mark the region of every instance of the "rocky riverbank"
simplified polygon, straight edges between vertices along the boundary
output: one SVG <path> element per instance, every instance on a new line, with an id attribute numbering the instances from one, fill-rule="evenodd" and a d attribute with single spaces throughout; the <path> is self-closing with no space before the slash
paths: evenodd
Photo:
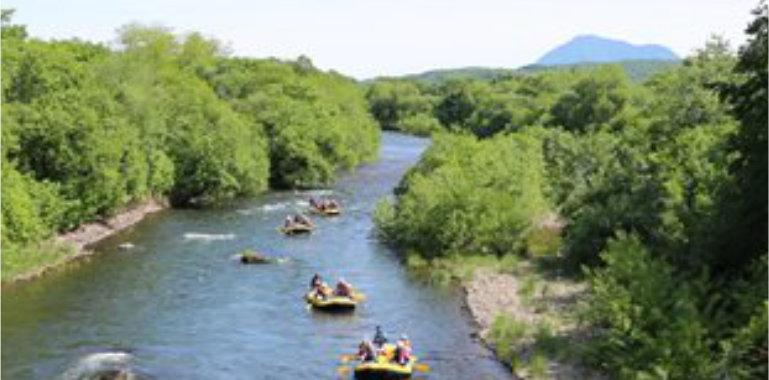
<path id="1" fill-rule="evenodd" d="M 138 223 L 148 215 L 165 209 L 169 204 L 164 200 L 152 199 L 147 201 L 132 205 L 107 220 L 84 224 L 70 232 L 56 236 L 50 244 L 65 247 L 71 247 L 69 254 L 20 274 L 9 279 L 3 278 L 2 285 L 14 284 L 34 279 L 67 263 L 79 260 L 94 254 L 88 247 L 112 235 L 128 228 Z"/>
<path id="2" fill-rule="evenodd" d="M 525 379 L 534 378 L 565 379 L 602 378 L 599 374 L 593 373 L 580 365 L 572 349 L 579 346 L 584 337 L 578 326 L 574 311 L 578 300 L 583 297 L 586 290 L 585 284 L 555 277 L 547 278 L 537 274 L 529 263 L 522 263 L 515 273 L 501 273 L 493 269 L 481 268 L 476 270 L 472 279 L 464 284 L 466 304 L 478 327 L 480 337 L 497 355 L 500 360 L 511 367 L 516 377 Z M 503 319 L 506 327 L 495 326 L 497 318 Z M 541 363 L 539 369 L 533 368 L 538 359 Z M 506 331 L 503 339 L 497 329 Z M 544 360 L 534 358 L 540 355 Z"/>

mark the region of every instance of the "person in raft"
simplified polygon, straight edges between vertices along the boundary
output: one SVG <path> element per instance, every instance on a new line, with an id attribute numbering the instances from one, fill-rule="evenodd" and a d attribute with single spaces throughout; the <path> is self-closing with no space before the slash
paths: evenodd
<path id="1" fill-rule="evenodd" d="M 358 355 L 358 359 L 363 362 L 372 361 L 376 360 L 376 351 L 373 346 L 371 341 L 365 337 L 362 341 L 359 346 Z"/>
<path id="2" fill-rule="evenodd" d="M 328 287 L 322 280 L 320 276 L 316 273 L 311 280 L 310 286 L 314 291 L 314 296 L 317 298 L 324 299 L 329 296 Z"/>
<path id="3" fill-rule="evenodd" d="M 293 224 L 293 220 L 291 216 L 286 216 L 285 220 L 284 221 L 284 227 L 286 228 L 290 228 L 292 225 Z"/>
<path id="4" fill-rule="evenodd" d="M 310 289 L 315 289 L 319 288 L 322 284 L 322 280 L 321 276 L 317 273 L 315 273 L 311 280 L 310 285 Z"/>
<path id="5" fill-rule="evenodd" d="M 350 284 L 346 282 L 343 278 L 340 278 L 336 286 L 335 292 L 335 295 L 345 297 L 352 297 L 352 288 Z"/>
<path id="6" fill-rule="evenodd" d="M 321 211 L 325 211 L 331 204 L 329 203 L 333 201 L 324 200 L 324 199 L 317 200 L 313 197 L 311 197 L 309 201 L 310 205 L 317 209 Z"/>
<path id="7" fill-rule="evenodd" d="M 296 214 L 294 217 L 294 222 L 298 224 L 303 224 L 309 226 L 312 224 L 309 218 L 306 216 L 300 213 L 301 214 Z"/>
<path id="8" fill-rule="evenodd" d="M 411 344 L 406 335 L 401 335 L 401 338 L 397 341 L 395 351 L 395 357 L 398 364 L 403 365 L 407 364 L 411 358 Z"/>
<path id="9" fill-rule="evenodd" d="M 374 345 L 381 348 L 381 347 L 385 345 L 388 341 L 385 335 L 381 329 L 381 326 L 377 325 L 375 335 L 373 341 Z"/>

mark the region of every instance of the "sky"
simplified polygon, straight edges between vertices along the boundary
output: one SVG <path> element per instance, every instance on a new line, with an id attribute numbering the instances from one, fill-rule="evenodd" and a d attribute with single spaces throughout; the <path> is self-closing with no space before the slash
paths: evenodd
<path id="1" fill-rule="evenodd" d="M 197 31 L 226 43 L 236 56 L 294 58 L 306 54 L 320 69 L 330 69 L 361 79 L 387 75 L 401 75 L 434 69 L 474 66 L 513 68 L 532 63 L 551 49 L 581 34 L 592 34 L 639 44 L 655 43 L 669 47 L 680 56 L 685 56 L 702 46 L 711 34 L 722 35 L 736 47 L 745 41 L 744 30 L 751 18 L 750 11 L 758 4 L 758 0 L 528 0 L 475 0 L 469 1 L 447 0 L 250 0 L 142 0 L 122 1 L 100 0 L 4 0 L 1 7 L 16 9 L 14 22 L 27 25 L 31 36 L 46 39 L 78 38 L 109 43 L 115 39 L 117 27 L 133 22 L 170 27 L 178 33 Z"/>

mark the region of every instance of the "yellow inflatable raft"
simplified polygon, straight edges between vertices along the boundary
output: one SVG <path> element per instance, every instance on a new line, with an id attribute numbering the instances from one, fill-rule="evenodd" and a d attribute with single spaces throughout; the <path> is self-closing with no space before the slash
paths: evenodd
<path id="1" fill-rule="evenodd" d="M 416 356 L 412 356 L 410 360 L 405 365 L 401 365 L 392 360 L 392 354 L 388 355 L 387 353 L 394 353 L 394 345 L 387 345 L 384 346 L 385 353 L 378 356 L 375 361 L 361 362 L 355 365 L 354 370 L 355 378 L 360 380 L 373 379 L 403 379 L 410 378 L 413 372 L 413 367 L 417 360 Z"/>
<path id="2" fill-rule="evenodd" d="M 323 208 L 313 207 L 311 205 L 311 212 L 315 214 L 319 214 L 325 216 L 337 216 L 341 214 L 341 208 L 339 207 L 327 207 Z"/>
<path id="3" fill-rule="evenodd" d="M 338 296 L 318 297 L 314 291 L 309 291 L 305 297 L 306 301 L 314 308 L 326 311 L 349 311 L 354 310 L 358 302 L 349 297 Z"/>
<path id="4" fill-rule="evenodd" d="M 314 229 L 314 225 L 295 223 L 287 227 L 278 227 L 279 231 L 287 235 L 307 234 L 311 233 Z"/>

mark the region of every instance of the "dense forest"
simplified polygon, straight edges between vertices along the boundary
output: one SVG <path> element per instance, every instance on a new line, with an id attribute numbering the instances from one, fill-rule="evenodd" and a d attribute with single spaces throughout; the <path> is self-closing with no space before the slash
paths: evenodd
<path id="1" fill-rule="evenodd" d="M 612 65 L 618 65 L 624 68 L 631 80 L 638 83 L 644 82 L 656 74 L 663 71 L 668 70 L 680 64 L 680 61 L 666 60 L 627 60 L 612 63 Z M 549 65 L 532 64 L 516 69 L 516 74 L 531 74 L 546 71 L 560 70 L 575 71 L 590 70 L 600 66 L 606 65 L 606 63 L 581 63 L 579 64 Z"/>
<path id="2" fill-rule="evenodd" d="M 103 219 L 131 204 L 154 197 L 168 198 L 175 206 L 203 205 L 258 193 L 268 188 L 304 188 L 331 183 L 337 172 L 376 157 L 380 130 L 368 112 L 364 94 L 354 81 L 336 73 L 319 71 L 307 57 L 290 62 L 230 57 L 223 44 L 195 33 L 181 35 L 164 28 L 128 25 L 120 29 L 114 47 L 77 40 L 44 41 L 28 37 L 25 26 L 12 24 L 12 10 L 2 11 L 2 269 L 6 278 L 54 258 L 61 250 L 41 243 L 58 232 L 70 230 L 85 222 Z"/>
<path id="3" fill-rule="evenodd" d="M 606 103 L 595 107 L 613 107 L 620 106 L 619 102 L 629 102 L 642 101 L 639 89 L 654 90 L 648 86 L 639 88 L 628 76 L 637 75 L 653 77 L 651 73 L 664 71 L 677 67 L 676 63 L 638 65 L 645 74 L 636 73 L 623 64 L 560 66 L 552 68 L 534 66 L 522 69 L 527 75 L 509 75 L 490 80 L 479 80 L 468 77 L 453 78 L 433 84 L 410 78 L 385 78 L 370 83 L 366 94 L 372 113 L 383 129 L 422 135 L 427 135 L 441 131 L 468 131 L 480 137 L 488 137 L 500 132 L 514 132 L 525 126 L 538 125 L 562 125 L 555 118 L 567 117 L 564 112 L 587 112 L 574 107 L 568 102 L 575 102 L 582 96 L 603 96 L 591 93 L 593 86 L 606 86 L 603 90 L 622 94 L 622 98 L 606 99 Z M 592 105 L 599 98 L 584 99 L 578 101 L 586 105 Z M 717 39 L 710 44 L 720 46 L 724 43 Z M 571 97 L 560 97 L 567 92 L 573 92 Z M 578 86 L 571 85 L 578 81 L 583 82 Z M 615 90 L 608 86 L 618 86 Z"/>
<path id="4" fill-rule="evenodd" d="M 762 2 L 747 30 L 748 40 L 736 53 L 717 37 L 682 62 L 637 85 L 617 66 L 601 66 L 591 70 L 546 72 L 491 81 L 455 80 L 433 87 L 410 80 L 381 80 L 370 85 L 367 95 L 372 112 L 383 128 L 435 135 L 434 144 L 400 184 L 394 201 L 381 202 L 376 215 L 379 233 L 404 252 L 410 262 L 437 264 L 483 254 L 503 260 L 511 256 L 540 258 L 589 284 L 590 293 L 578 312 L 590 331 L 581 360 L 615 378 L 767 378 L 767 7 Z M 554 237 L 551 225 L 561 226 Z"/>

